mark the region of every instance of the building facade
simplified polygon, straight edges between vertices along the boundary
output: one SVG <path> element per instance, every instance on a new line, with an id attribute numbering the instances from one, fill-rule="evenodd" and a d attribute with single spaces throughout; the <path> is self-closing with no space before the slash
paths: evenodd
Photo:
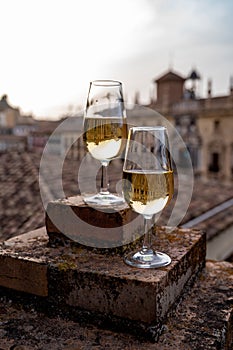
<path id="1" fill-rule="evenodd" d="M 158 112 L 172 122 L 184 140 L 191 157 L 194 170 L 194 172 L 207 179 L 212 178 L 220 179 L 230 183 L 233 179 L 233 82 L 231 78 L 230 82 L 229 95 L 213 97 L 212 94 L 211 81 L 208 82 L 208 93 L 206 98 L 202 98 L 198 97 L 196 89 L 198 81 L 200 77 L 196 71 L 192 71 L 190 75 L 186 78 L 175 72 L 170 70 L 154 81 L 156 93 L 151 102 L 147 107 Z M 183 157 L 181 149 L 180 156 Z"/>

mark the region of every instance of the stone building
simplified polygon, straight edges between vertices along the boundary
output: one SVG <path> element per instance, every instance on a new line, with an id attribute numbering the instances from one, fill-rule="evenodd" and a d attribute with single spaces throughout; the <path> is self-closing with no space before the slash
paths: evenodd
<path id="1" fill-rule="evenodd" d="M 208 84 L 207 98 L 200 98 L 197 93 L 197 83 L 200 78 L 199 74 L 194 69 L 186 79 L 172 70 L 170 70 L 154 81 L 157 93 L 152 100 L 149 107 L 157 111 L 166 117 L 174 124 L 184 140 L 190 153 L 195 173 L 201 175 L 206 178 L 217 178 L 228 182 L 233 180 L 233 79 L 230 80 L 230 85 L 229 94 L 225 96 L 212 96 L 212 84 L 210 80 Z M 187 89 L 187 85 L 192 86 Z"/>
<path id="2" fill-rule="evenodd" d="M 36 121 L 36 130 L 30 133 L 28 137 L 28 144 L 29 150 L 41 153 L 45 150 L 45 151 L 55 155 L 59 155 L 62 156 L 68 154 L 69 157 L 80 160 L 83 156 L 84 152 L 84 147 L 82 143 L 82 136 L 81 138 L 83 120 L 81 116 L 77 116 L 67 117 L 63 119 L 56 121 L 46 120 Z"/>

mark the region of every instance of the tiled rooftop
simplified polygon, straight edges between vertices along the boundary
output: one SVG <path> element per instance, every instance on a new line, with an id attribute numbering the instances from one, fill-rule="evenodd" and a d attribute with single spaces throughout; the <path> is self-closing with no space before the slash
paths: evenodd
<path id="1" fill-rule="evenodd" d="M 194 182 L 194 187 L 191 202 L 182 223 L 183 224 L 194 218 L 198 217 L 200 215 L 233 197 L 233 189 L 232 185 L 226 184 L 225 185 L 221 184 L 215 180 L 204 182 L 197 178 Z M 233 208 L 232 206 L 226 209 L 204 221 L 194 227 L 206 231 L 207 235 L 207 240 L 211 238 L 217 234 L 233 224 Z"/>
<path id="2" fill-rule="evenodd" d="M 0 241 L 28 231 L 33 230 L 44 225 L 45 216 L 43 206 L 41 200 L 38 179 L 39 170 L 41 155 L 36 153 L 27 153 L 10 152 L 0 154 Z M 219 204 L 233 197 L 233 186 L 227 185 L 223 185 L 219 186 L 218 183 L 210 182 L 204 183 L 200 179 L 196 179 L 195 181 L 192 199 L 188 210 L 182 223 L 186 222 Z M 233 224 L 233 207 L 231 207 L 199 224 L 197 228 L 205 229 L 208 239 L 218 232 Z M 78 178 L 78 161 L 67 157 L 63 166 L 63 187 L 65 196 L 73 196 L 79 193 L 77 178 Z M 45 190 L 49 188 L 48 200 L 61 198 L 61 194 L 57 189 L 57 178 L 55 173 L 50 179 L 50 184 L 47 183 Z M 117 161 L 113 161 L 109 170 L 111 183 L 121 178 L 121 162 Z M 49 159 L 47 168 L 43 170 L 51 174 L 53 165 L 56 160 L 55 156 L 51 156 L 51 161 Z M 166 211 L 171 210 L 172 206 L 171 204 Z M 166 212 L 162 218 L 166 218 Z M 86 180 L 88 182 L 88 173 Z"/>
<path id="3" fill-rule="evenodd" d="M 40 195 L 38 181 L 38 166 L 40 157 L 36 154 L 31 154 L 13 152 L 9 153 L 0 154 L 0 221 L 1 225 L 0 232 L 0 239 L 4 239 L 27 231 L 34 227 L 39 227 L 43 225 L 43 210 L 40 199 Z"/>

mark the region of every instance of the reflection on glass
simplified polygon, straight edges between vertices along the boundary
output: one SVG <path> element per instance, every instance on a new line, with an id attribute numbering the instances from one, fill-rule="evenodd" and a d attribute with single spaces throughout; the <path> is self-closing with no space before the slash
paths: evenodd
<path id="1" fill-rule="evenodd" d="M 108 166 L 111 160 L 118 157 L 124 149 L 127 135 L 126 116 L 124 106 L 122 90 L 122 84 L 117 81 L 105 80 L 91 81 L 88 96 L 84 119 L 84 141 L 92 157 L 100 161 L 102 166 L 100 191 L 99 193 L 88 197 L 85 197 L 84 200 L 87 204 L 108 206 L 125 203 L 123 198 L 109 192 L 108 173 Z"/>
<path id="2" fill-rule="evenodd" d="M 143 215 L 145 226 L 145 236 L 143 246 L 141 250 L 137 252 L 133 252 L 127 255 L 124 259 L 127 264 L 141 268 L 156 268 L 170 264 L 171 260 L 167 254 L 159 252 L 153 250 L 151 244 L 151 227 L 150 223 L 153 215 L 161 212 L 170 201 L 173 195 L 174 189 L 173 172 L 171 165 L 170 155 L 166 128 L 162 127 L 134 127 L 129 130 L 129 133 L 123 170 L 123 189 L 124 197 L 129 206 L 136 212 Z"/>

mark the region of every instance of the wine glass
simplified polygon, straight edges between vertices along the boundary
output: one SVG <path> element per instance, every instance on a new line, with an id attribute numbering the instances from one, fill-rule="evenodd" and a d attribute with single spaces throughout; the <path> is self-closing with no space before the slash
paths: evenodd
<path id="1" fill-rule="evenodd" d="M 143 245 L 140 251 L 130 253 L 124 257 L 124 261 L 129 265 L 141 268 L 155 268 L 165 266 L 171 263 L 171 258 L 166 254 L 152 250 L 151 239 L 151 224 L 154 214 L 160 213 L 172 198 L 174 190 L 174 183 L 166 128 L 161 125 L 156 127 L 136 127 L 130 128 L 128 138 L 126 149 L 125 159 L 123 167 L 123 188 L 124 198 L 132 210 L 144 216 L 145 233 Z"/>
<path id="2" fill-rule="evenodd" d="M 96 206 L 110 206 L 124 203 L 124 198 L 109 192 L 108 171 L 108 166 L 111 160 L 118 157 L 122 152 L 125 146 L 127 135 L 126 113 L 125 112 L 121 82 L 112 80 L 94 80 L 90 84 L 84 119 L 84 134 L 83 138 L 88 150 L 92 157 L 100 161 L 102 166 L 101 173 L 101 183 L 99 193 L 84 198 L 84 201 L 88 204 Z"/>

